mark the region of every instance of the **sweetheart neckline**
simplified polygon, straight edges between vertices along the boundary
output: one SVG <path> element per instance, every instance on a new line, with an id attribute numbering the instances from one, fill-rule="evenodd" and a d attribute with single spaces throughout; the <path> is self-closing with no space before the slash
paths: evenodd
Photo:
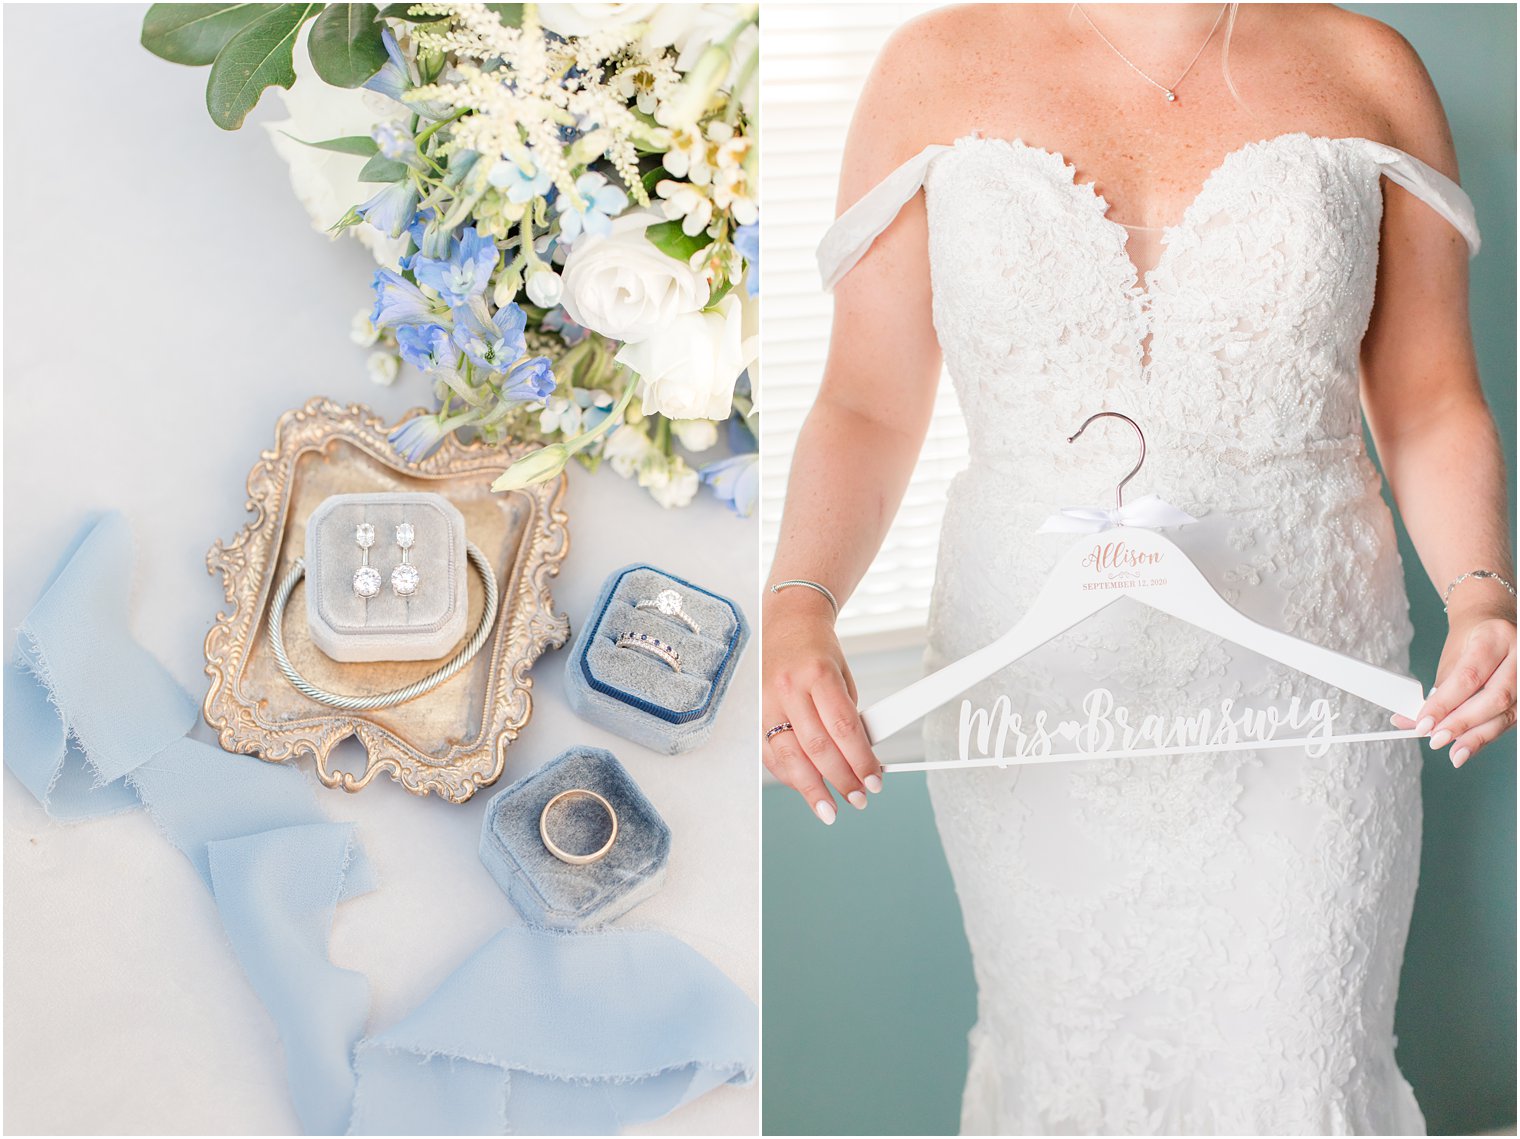
<path id="1" fill-rule="evenodd" d="M 1177 223 L 1159 226 L 1132 226 L 1112 218 L 1107 198 L 1097 191 L 1098 178 L 1078 180 L 1076 165 L 1066 160 L 1063 152 L 1027 142 L 1020 136 L 989 135 L 976 128 L 951 140 L 949 147 L 956 147 L 969 142 L 1000 145 L 1053 159 L 1062 167 L 1074 188 L 1087 190 L 1102 203 L 1104 219 L 1125 230 L 1136 229 L 1171 231 L 1182 227 L 1194 205 L 1206 192 L 1219 174 L 1244 154 L 1282 143 L 1290 139 L 1328 143 L 1368 143 L 1394 150 L 1399 149 L 1389 144 L 1363 136 L 1339 136 L 1317 135 L 1302 130 L 1285 132 L 1259 139 L 1248 140 L 1225 153 L 1206 174 L 1198 189 L 1188 201 Z"/>
<path id="2" fill-rule="evenodd" d="M 1284 132 L 1262 139 L 1250 140 L 1230 150 L 1209 170 L 1197 192 L 1190 198 L 1176 223 L 1160 227 L 1159 250 L 1154 264 L 1143 274 L 1129 253 L 1131 228 L 1111 217 L 1111 204 L 1097 189 L 1098 179 L 1077 180 L 1077 167 L 1059 151 L 1026 142 L 1018 136 L 987 135 L 976 129 L 953 139 L 946 149 L 956 149 L 968 143 L 990 144 L 1013 153 L 1023 153 L 1052 161 L 1060 167 L 1070 188 L 1091 205 L 1098 226 L 1108 231 L 1116 246 L 1114 253 L 1124 276 L 1124 292 L 1129 301 L 1139 303 L 1139 319 L 1144 327 L 1137 344 L 1142 375 L 1149 375 L 1153 362 L 1149 355 L 1152 338 L 1152 306 L 1158 295 L 1151 286 L 1168 271 L 1176 237 L 1197 225 L 1197 214 L 1204 208 L 1224 175 L 1247 156 L 1293 140 L 1311 143 L 1367 143 L 1396 150 L 1392 145 L 1362 136 L 1335 136 L 1315 135 L 1305 131 Z"/>

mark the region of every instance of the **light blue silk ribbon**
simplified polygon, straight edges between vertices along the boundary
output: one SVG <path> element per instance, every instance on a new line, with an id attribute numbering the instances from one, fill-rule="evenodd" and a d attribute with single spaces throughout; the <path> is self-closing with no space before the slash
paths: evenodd
<path id="1" fill-rule="evenodd" d="M 715 967 L 678 939 L 654 931 L 565 934 L 509 927 L 483 946 L 404 1021 L 378 1036 L 362 1039 L 369 1002 L 366 980 L 329 962 L 328 937 L 337 903 L 373 888 L 373 877 L 350 824 L 328 822 L 299 769 L 234 755 L 186 736 L 196 720 L 196 704 L 128 631 L 131 537 L 124 517 L 113 513 L 96 520 L 72 547 L 19 630 L 17 663 L 5 666 L 5 762 L 54 819 L 78 821 L 143 805 L 170 842 L 188 857 L 212 891 L 232 948 L 280 1032 L 295 1111 L 308 1134 L 500 1134 L 511 1131 L 594 1133 L 655 1119 L 719 1084 L 749 1082 L 757 1065 L 758 1014 L 753 1003 Z"/>

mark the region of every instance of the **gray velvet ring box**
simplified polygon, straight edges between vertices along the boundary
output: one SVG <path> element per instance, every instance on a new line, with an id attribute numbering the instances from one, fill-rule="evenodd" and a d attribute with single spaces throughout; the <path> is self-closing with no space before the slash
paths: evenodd
<path id="1" fill-rule="evenodd" d="M 748 623 L 733 601 L 647 564 L 634 564 L 615 571 L 606 581 L 588 617 L 579 630 L 566 665 L 566 693 L 572 709 L 584 719 L 659 752 L 672 755 L 692 749 L 708 738 L 735 668 L 749 637 Z M 674 646 L 680 655 L 680 672 L 647 653 L 616 646 L 623 632 L 644 633 Z M 678 620 L 649 609 L 638 609 L 638 601 L 652 601 L 665 589 L 674 589 L 700 631 L 695 633 Z"/>
<path id="2" fill-rule="evenodd" d="M 670 847 L 671 830 L 628 772 L 610 751 L 574 746 L 534 772 L 494 795 L 485 808 L 480 849 L 481 859 L 526 922 L 545 929 L 576 930 L 608 923 L 657 891 L 662 885 Z M 557 793 L 576 788 L 592 791 L 606 799 L 618 816 L 618 833 L 611 849 L 599 861 L 579 865 L 565 863 L 550 853 L 539 834 L 540 817 L 546 805 Z M 577 854 L 598 848 L 605 839 L 608 827 L 604 810 L 590 802 L 586 811 L 556 811 L 551 818 L 551 838 L 563 849 Z"/>
<path id="3" fill-rule="evenodd" d="M 433 660 L 448 655 L 467 633 L 467 563 L 464 519 L 456 507 L 437 494 L 410 492 L 339 494 L 324 499 L 309 519 L 305 533 L 306 610 L 311 639 L 330 659 L 346 662 Z M 420 576 L 412 596 L 398 596 L 391 587 L 390 574 L 403 557 L 395 529 L 404 522 L 412 526 L 414 538 L 406 558 Z M 374 541 L 368 552 L 368 564 L 381 573 L 379 594 L 366 599 L 354 592 L 354 574 L 364 563 L 364 552 L 355 540 L 360 523 L 373 525 Z"/>

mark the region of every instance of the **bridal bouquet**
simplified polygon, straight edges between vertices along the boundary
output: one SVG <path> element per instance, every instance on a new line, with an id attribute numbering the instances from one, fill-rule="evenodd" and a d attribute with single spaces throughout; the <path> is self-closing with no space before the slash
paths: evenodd
<path id="1" fill-rule="evenodd" d="M 375 256 L 374 306 L 355 322 L 354 337 L 371 348 L 370 374 L 388 383 L 408 364 L 432 383 L 438 410 L 403 424 L 391 441 L 410 458 L 422 457 L 450 432 L 469 429 L 489 441 L 527 440 L 541 445 L 512 464 L 494 486 L 507 490 L 556 476 L 572 458 L 593 469 L 604 461 L 668 506 L 686 504 L 704 481 L 743 515 L 752 511 L 757 491 L 753 382 L 757 361 L 758 150 L 752 132 L 758 45 L 755 7 L 726 4 L 414 4 L 388 5 L 154 5 L 144 20 L 143 43 L 165 59 L 211 67 L 206 104 L 217 124 L 235 130 L 268 86 L 280 87 L 291 118 L 269 127 L 303 202 L 321 228 L 357 235 Z M 714 448 L 722 431 L 732 454 L 697 468 L 693 457 Z"/>

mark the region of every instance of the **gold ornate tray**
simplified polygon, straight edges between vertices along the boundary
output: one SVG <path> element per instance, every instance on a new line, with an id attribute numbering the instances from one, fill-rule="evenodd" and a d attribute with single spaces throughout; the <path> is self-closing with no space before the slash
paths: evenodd
<path id="1" fill-rule="evenodd" d="M 220 614 L 205 640 L 206 670 L 212 681 L 202 709 L 224 748 L 280 763 L 311 752 L 322 783 L 356 792 L 384 771 L 411 792 L 461 802 L 500 778 L 507 750 L 531 715 L 531 665 L 547 648 L 563 646 L 569 635 L 569 618 L 554 612 L 549 586 L 568 550 L 563 477 L 521 491 L 495 494 L 488 487 L 512 457 L 501 448 L 461 443 L 451 435 L 434 453 L 417 463 L 406 462 L 388 443 L 388 426 L 367 408 L 318 398 L 279 417 L 273 450 L 262 452 L 247 481 L 249 521 L 227 545 L 218 540 L 207 555 L 208 571 L 221 574 L 230 611 Z M 264 625 L 274 586 L 303 551 L 305 525 L 313 510 L 329 495 L 360 491 L 429 491 L 442 494 L 464 514 L 468 536 L 490 559 L 500 581 L 501 601 L 493 637 L 464 670 L 426 695 L 389 709 L 365 713 L 337 712 L 293 690 L 276 668 Z M 297 600 L 285 615 L 285 643 L 293 665 L 321 688 L 352 693 L 377 693 L 411 683 L 435 669 L 437 661 L 339 664 L 315 649 L 307 634 L 304 605 Z M 361 774 L 330 769 L 332 749 L 350 735 L 363 744 L 368 760 Z M 483 604 L 482 589 L 472 573 L 468 629 L 477 627 Z"/>

